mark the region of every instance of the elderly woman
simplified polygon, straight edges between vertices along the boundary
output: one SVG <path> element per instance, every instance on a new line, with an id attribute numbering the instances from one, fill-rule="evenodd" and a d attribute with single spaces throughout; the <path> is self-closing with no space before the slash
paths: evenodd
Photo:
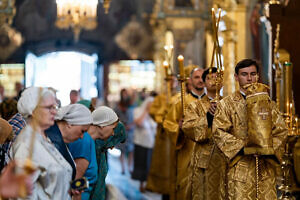
<path id="1" fill-rule="evenodd" d="M 21 162 L 25 162 L 26 158 L 30 158 L 36 170 L 32 175 L 33 187 L 33 191 L 29 199 L 41 199 L 45 200 L 49 199 L 59 199 L 70 200 L 69 188 L 72 177 L 72 168 L 69 164 L 55 147 L 51 141 L 47 137 L 44 131 L 54 124 L 54 119 L 57 112 L 55 97 L 53 92 L 44 88 L 31 87 L 26 89 L 22 94 L 18 102 L 18 109 L 20 113 L 28 119 L 26 126 L 17 137 L 15 143 L 13 144 L 11 153 L 13 159 Z M 33 146 L 32 156 L 30 156 L 30 150 Z"/>
<path id="2" fill-rule="evenodd" d="M 72 175 L 72 179 L 74 179 L 76 174 L 76 169 L 75 164 L 71 155 L 67 148 L 66 144 L 73 142 L 83 137 L 84 132 L 86 132 L 92 122 L 92 118 L 90 110 L 84 106 L 80 104 L 70 104 L 70 105 L 60 108 L 57 113 L 55 117 L 55 124 L 45 131 L 47 136 L 48 136 L 55 146 L 71 166 L 73 170 Z"/>

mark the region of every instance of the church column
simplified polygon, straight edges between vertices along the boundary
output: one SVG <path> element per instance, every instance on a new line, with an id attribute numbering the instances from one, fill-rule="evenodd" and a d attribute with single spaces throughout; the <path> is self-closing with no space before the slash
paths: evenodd
<path id="1" fill-rule="evenodd" d="M 164 25 L 166 24 L 161 21 L 157 21 L 156 27 L 152 29 L 153 31 L 153 38 L 155 39 L 154 52 L 153 59 L 156 67 L 155 72 L 156 70 L 155 84 L 154 89 L 158 92 L 160 93 L 165 92 L 164 87 L 162 87 L 164 84 L 164 80 L 165 76 L 164 75 L 163 62 L 165 58 L 164 50 L 165 40 L 166 26 Z"/>
<path id="2" fill-rule="evenodd" d="M 236 27 L 235 27 L 237 31 L 236 32 L 236 36 L 238 41 L 236 45 L 237 45 L 237 49 L 236 56 L 237 61 L 239 61 L 243 59 L 248 57 L 247 52 L 248 52 L 247 48 L 249 48 L 249 44 L 248 46 L 247 43 L 250 31 L 248 31 L 249 29 L 249 24 L 246 17 L 247 15 L 246 10 L 246 6 L 243 4 L 238 4 L 234 10 L 227 13 L 230 19 L 235 19 Z M 246 33 L 249 32 L 248 34 Z"/>

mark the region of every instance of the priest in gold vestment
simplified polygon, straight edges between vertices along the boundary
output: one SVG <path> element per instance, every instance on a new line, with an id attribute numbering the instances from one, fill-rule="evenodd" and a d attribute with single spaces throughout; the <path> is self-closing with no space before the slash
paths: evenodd
<path id="1" fill-rule="evenodd" d="M 170 80 L 170 85 L 172 89 L 172 93 L 171 97 L 167 97 L 167 95 L 163 94 L 156 96 L 149 110 L 149 114 L 154 120 L 157 124 L 157 130 L 155 140 L 155 144 L 153 150 L 151 164 L 148 176 L 147 181 L 146 189 L 158 193 L 163 194 L 163 198 L 168 199 L 170 192 L 170 177 L 171 159 L 171 155 L 170 148 L 171 144 L 170 137 L 166 133 L 164 129 L 162 124 L 168 108 L 170 104 L 176 100 L 180 93 L 175 94 L 176 90 L 177 82 L 175 75 Z"/>
<path id="2" fill-rule="evenodd" d="M 270 118 L 272 122 L 271 137 L 274 153 L 270 155 L 260 155 L 258 161 L 258 184 L 256 184 L 256 160 L 254 155 L 246 155 L 244 149 L 247 145 L 248 139 L 246 102 L 245 97 L 245 90 L 242 86 L 256 82 L 258 74 L 259 67 L 255 60 L 246 59 L 239 62 L 235 68 L 235 79 L 239 82 L 240 90 L 222 99 L 218 104 L 213 123 L 213 137 L 214 141 L 218 147 L 225 156 L 228 163 L 228 167 L 226 171 L 226 183 L 228 200 L 251 200 L 256 199 L 256 194 L 258 199 L 269 200 L 277 199 L 275 177 L 276 179 L 275 170 L 276 166 L 281 159 L 283 149 L 287 136 L 287 131 L 284 119 L 282 117 L 274 102 L 271 102 Z M 264 121 L 264 116 L 258 114 L 257 117 Z"/>
<path id="3" fill-rule="evenodd" d="M 217 68 L 212 68 L 211 74 L 207 68 L 202 76 L 207 92 L 207 94 L 201 100 L 195 101 L 189 104 L 186 111 L 186 116 L 184 119 L 182 128 L 185 136 L 194 144 L 194 147 L 191 158 L 191 164 L 187 170 L 193 172 L 190 174 L 189 181 L 192 184 L 191 193 L 187 193 L 187 196 L 183 199 L 198 200 L 223 200 L 225 197 L 224 176 L 226 164 L 224 157 L 215 145 L 212 140 L 211 130 L 216 104 L 215 102 L 211 102 L 216 96 L 216 85 L 215 83 Z"/>
<path id="4" fill-rule="evenodd" d="M 191 186 L 188 178 L 191 171 L 187 170 L 187 169 L 190 164 L 190 158 L 194 147 L 194 143 L 190 140 L 184 137 L 181 128 L 183 114 L 182 113 L 182 107 L 180 95 L 176 100 L 174 104 L 172 104 L 165 117 L 163 124 L 165 130 L 171 138 L 171 166 L 170 170 L 171 174 L 170 187 L 170 199 L 175 200 L 180 200 L 185 199 L 186 193 L 190 191 Z M 187 86 L 187 93 L 185 97 L 185 101 L 186 105 L 192 102 L 202 98 L 205 96 L 204 87 L 203 83 L 202 78 L 203 69 L 199 68 L 195 68 L 191 70 L 185 70 L 188 77 L 190 76 Z"/>

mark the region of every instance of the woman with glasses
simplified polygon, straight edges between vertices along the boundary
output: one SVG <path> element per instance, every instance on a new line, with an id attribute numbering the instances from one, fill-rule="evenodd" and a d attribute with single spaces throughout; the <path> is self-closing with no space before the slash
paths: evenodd
<path id="1" fill-rule="evenodd" d="M 53 92 L 45 88 L 30 87 L 26 89 L 22 94 L 18 102 L 18 110 L 27 120 L 27 125 L 17 137 L 15 142 L 13 143 L 11 152 L 12 158 L 20 163 L 25 163 L 29 159 L 32 163 L 35 169 L 35 170 L 32 174 L 33 188 L 32 194 L 27 198 L 32 199 L 41 199 L 45 200 L 49 199 L 59 199 L 70 200 L 69 187 L 72 176 L 72 168 L 56 148 L 47 136 L 45 130 L 54 124 L 55 115 L 57 114 L 55 97 Z"/>

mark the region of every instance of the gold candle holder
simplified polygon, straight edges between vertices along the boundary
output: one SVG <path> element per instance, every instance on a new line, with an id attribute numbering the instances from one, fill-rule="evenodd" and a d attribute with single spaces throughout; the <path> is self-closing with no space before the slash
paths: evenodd
<path id="1" fill-rule="evenodd" d="M 172 63 L 173 53 L 174 48 L 173 45 L 165 45 L 164 47 L 165 55 L 165 59 L 168 63 L 169 67 L 172 73 L 172 65 L 173 67 Z"/>
<path id="2" fill-rule="evenodd" d="M 165 62 L 164 60 L 163 65 L 165 72 L 165 76 L 167 80 L 169 73 L 168 75 L 169 64 L 166 60 Z"/>
<path id="3" fill-rule="evenodd" d="M 171 77 L 169 75 L 169 64 L 166 60 L 165 62 L 164 60 L 163 65 L 165 72 L 166 89 L 166 100 L 168 103 L 171 97 L 171 84 L 170 86 Z"/>
<path id="4" fill-rule="evenodd" d="M 181 55 L 180 54 L 177 58 L 179 65 L 179 75 L 178 79 L 181 83 L 181 101 L 183 117 L 185 116 L 185 81 L 184 64 L 184 57 Z"/>
<path id="5" fill-rule="evenodd" d="M 184 63 L 183 63 L 184 61 L 184 57 L 181 55 L 179 55 L 177 59 L 178 59 L 179 65 L 179 73 L 181 77 L 184 77 Z"/>
<path id="6" fill-rule="evenodd" d="M 290 112 L 290 104 L 292 101 L 292 76 L 293 66 L 291 62 L 284 62 L 283 67 L 283 79 L 284 97 L 284 101 L 286 106 L 285 109 L 286 109 L 285 113 L 289 114 L 288 115 L 292 114 Z"/>
<path id="7" fill-rule="evenodd" d="M 296 134 L 299 135 L 298 128 L 298 117 L 295 117 L 295 121 L 296 129 Z"/>

